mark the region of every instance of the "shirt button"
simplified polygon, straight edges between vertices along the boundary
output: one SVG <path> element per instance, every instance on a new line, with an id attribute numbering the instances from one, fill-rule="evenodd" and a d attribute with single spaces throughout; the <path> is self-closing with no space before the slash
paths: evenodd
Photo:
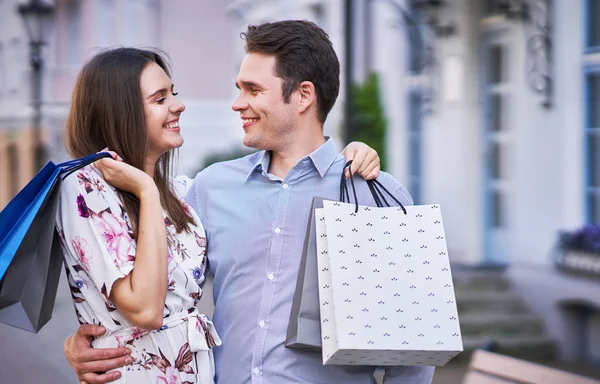
<path id="1" fill-rule="evenodd" d="M 278 234 L 282 233 L 281 232 L 281 229 L 278 227 L 274 229 L 274 232 Z"/>
<path id="2" fill-rule="evenodd" d="M 266 325 L 265 321 L 261 320 L 259 323 L 259 327 L 262 328 L 264 328 L 265 324 Z"/>
<path id="3" fill-rule="evenodd" d="M 254 374 L 257 375 L 261 372 L 260 371 L 258 368 L 254 368 L 253 371 Z"/>
<path id="4" fill-rule="evenodd" d="M 289 186 L 286 182 L 282 187 L 286 190 L 290 189 L 289 188 Z"/>
<path id="5" fill-rule="evenodd" d="M 272 281 L 274 279 L 274 275 L 273 273 L 269 273 L 268 276 L 267 276 L 270 281 Z"/>

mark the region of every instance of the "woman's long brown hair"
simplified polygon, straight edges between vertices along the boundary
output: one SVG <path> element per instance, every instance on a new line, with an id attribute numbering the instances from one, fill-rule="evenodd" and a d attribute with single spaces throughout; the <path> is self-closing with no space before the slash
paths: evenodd
<path id="1" fill-rule="evenodd" d="M 65 136 L 66 148 L 73 157 L 83 157 L 100 151 L 107 147 L 121 156 L 126 163 L 144 171 L 147 146 L 146 124 L 140 85 L 141 73 L 147 65 L 153 62 L 158 65 L 170 76 L 169 68 L 165 59 L 157 52 L 132 48 L 116 48 L 99 53 L 86 63 L 79 74 L 73 91 L 72 100 L 66 123 Z M 172 165 L 174 151 L 170 151 L 159 158 L 155 166 L 154 179 L 160 193 L 161 203 L 178 232 L 189 231 L 189 226 L 193 221 L 171 189 Z M 132 194 L 122 191 L 118 191 L 134 229 L 136 239 L 140 207 L 139 200 Z"/>

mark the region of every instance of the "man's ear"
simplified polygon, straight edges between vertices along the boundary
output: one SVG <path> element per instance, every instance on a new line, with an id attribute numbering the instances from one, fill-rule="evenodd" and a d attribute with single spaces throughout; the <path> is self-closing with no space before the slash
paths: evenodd
<path id="1" fill-rule="evenodd" d="M 299 108 L 299 112 L 302 113 L 306 112 L 312 105 L 316 105 L 316 93 L 315 88 L 313 83 L 309 81 L 303 81 L 299 86 L 299 90 L 300 102 L 298 106 Z"/>

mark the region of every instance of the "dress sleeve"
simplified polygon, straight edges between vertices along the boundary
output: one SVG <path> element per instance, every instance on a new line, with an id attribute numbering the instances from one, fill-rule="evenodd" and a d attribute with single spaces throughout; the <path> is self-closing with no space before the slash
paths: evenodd
<path id="1" fill-rule="evenodd" d="M 121 201 L 115 191 L 91 165 L 78 171 L 66 178 L 61 186 L 61 192 L 59 210 L 57 217 L 57 224 L 62 233 L 64 245 L 72 260 L 76 263 L 73 267 L 79 272 L 84 271 L 88 274 L 97 289 L 109 299 L 112 287 L 115 281 L 128 275 L 133 268 L 136 251 L 136 244 L 133 238 L 133 231 Z"/>
<path id="2" fill-rule="evenodd" d="M 189 191 L 193 184 L 193 179 L 192 179 L 185 175 L 179 175 L 174 178 L 172 185 L 173 189 L 175 193 L 179 198 L 183 200 Z"/>

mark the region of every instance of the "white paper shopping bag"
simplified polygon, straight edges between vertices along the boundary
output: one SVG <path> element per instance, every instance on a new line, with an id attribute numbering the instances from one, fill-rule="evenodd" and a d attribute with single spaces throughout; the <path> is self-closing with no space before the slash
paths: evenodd
<path id="1" fill-rule="evenodd" d="M 319 293 L 321 316 L 321 332 L 324 364 L 355 365 L 443 365 L 463 350 L 456 304 L 440 208 L 436 205 L 408 206 L 405 213 L 400 207 L 364 207 L 353 204 L 324 201 L 324 208 L 316 210 Z"/>

